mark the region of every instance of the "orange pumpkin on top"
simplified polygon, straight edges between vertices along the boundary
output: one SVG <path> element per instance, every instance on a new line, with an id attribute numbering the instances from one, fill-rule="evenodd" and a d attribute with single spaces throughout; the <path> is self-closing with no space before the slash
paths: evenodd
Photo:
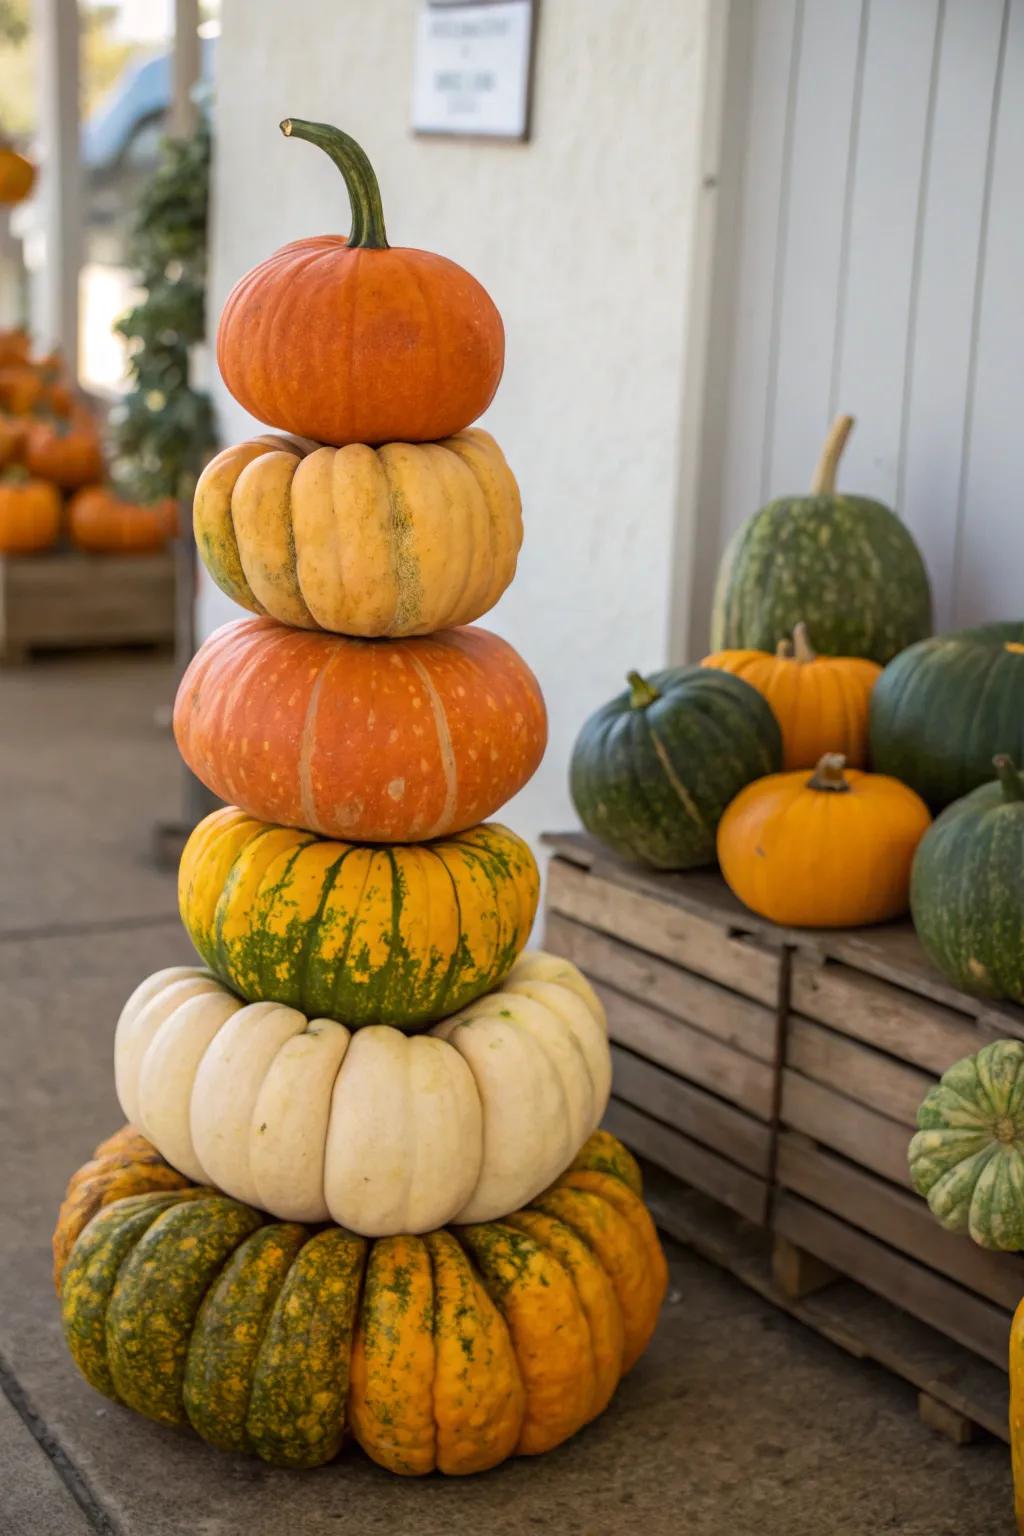
<path id="1" fill-rule="evenodd" d="M 439 441 L 464 430 L 486 409 L 496 390 L 504 365 L 504 329 L 495 305 L 479 282 L 454 262 L 434 253 L 388 245 L 376 176 L 364 151 L 346 133 L 327 125 L 292 119 L 281 124 L 284 134 L 317 144 L 329 155 L 345 179 L 352 211 L 351 234 L 302 239 L 285 246 L 242 278 L 225 302 L 218 330 L 217 359 L 225 384 L 244 408 L 276 429 L 330 445 Z"/>

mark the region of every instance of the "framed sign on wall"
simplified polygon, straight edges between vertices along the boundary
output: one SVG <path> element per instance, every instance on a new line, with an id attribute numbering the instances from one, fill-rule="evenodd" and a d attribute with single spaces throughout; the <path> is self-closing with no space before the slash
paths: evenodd
<path id="1" fill-rule="evenodd" d="M 416 133 L 525 140 L 529 137 L 537 0 L 423 0 L 419 14 L 413 82 L 412 124 Z"/>

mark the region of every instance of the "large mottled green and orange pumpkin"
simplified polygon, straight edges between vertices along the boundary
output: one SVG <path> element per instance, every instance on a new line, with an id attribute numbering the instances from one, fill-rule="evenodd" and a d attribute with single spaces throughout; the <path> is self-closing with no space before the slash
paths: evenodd
<path id="1" fill-rule="evenodd" d="M 129 1126 L 73 1178 L 54 1235 L 55 1272 L 68 1347 L 85 1378 L 102 1393 L 163 1424 L 190 1426 L 220 1449 L 252 1453 L 276 1465 L 313 1468 L 335 1457 L 349 1431 L 372 1459 L 398 1474 L 475 1474 L 515 1454 L 540 1454 L 557 1446 L 599 1414 L 651 1338 L 666 1287 L 667 1266 L 642 1197 L 639 1170 L 627 1151 L 605 1132 L 595 1133 L 566 1173 L 530 1206 L 498 1222 L 367 1242 L 342 1228 L 273 1221 L 255 1209 L 180 1179 Z"/>
<path id="2" fill-rule="evenodd" d="M 259 419 L 285 431 L 333 445 L 435 442 L 464 430 L 487 408 L 498 386 L 504 363 L 504 330 L 497 309 L 480 283 L 456 263 L 434 253 L 388 245 L 376 176 L 363 149 L 344 132 L 324 124 L 288 118 L 281 126 L 286 135 L 319 145 L 343 173 L 353 217 L 349 236 L 329 235 L 292 241 L 240 279 L 224 305 L 217 335 L 217 361 L 226 386 L 243 407 Z"/>
<path id="3" fill-rule="evenodd" d="M 426 841 L 466 829 L 496 811 L 528 781 L 540 762 L 547 740 L 546 714 L 540 689 L 530 669 L 507 641 L 472 626 L 399 641 L 371 641 L 292 630 L 267 619 L 240 619 L 221 628 L 202 645 L 182 678 L 174 710 L 175 737 L 184 762 L 217 796 L 262 819 L 356 841 L 398 843 Z"/>
<path id="4" fill-rule="evenodd" d="M 333 841 L 254 819 L 234 807 L 213 812 L 191 834 L 179 867 L 180 916 L 195 946 L 211 970 L 246 1001 L 285 1003 L 310 1015 L 342 1020 L 353 1029 L 369 1024 L 389 1024 L 411 1032 L 447 1017 L 497 985 L 507 975 L 529 936 L 538 902 L 539 875 L 528 845 L 497 823 L 484 823 L 449 838 L 423 844 L 379 845 Z"/>
<path id="5" fill-rule="evenodd" d="M 425 634 L 475 621 L 495 604 L 513 578 L 523 533 L 519 489 L 498 445 L 486 431 L 473 428 L 436 443 L 394 441 L 375 448 L 359 442 L 338 448 L 303 438 L 269 434 L 223 449 L 204 470 L 195 493 L 193 519 L 197 548 L 214 582 L 240 606 L 296 627 L 374 638 Z"/>

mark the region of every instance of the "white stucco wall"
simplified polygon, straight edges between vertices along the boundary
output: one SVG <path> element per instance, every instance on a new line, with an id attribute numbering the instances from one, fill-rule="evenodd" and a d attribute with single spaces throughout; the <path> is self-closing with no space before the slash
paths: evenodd
<path id="1" fill-rule="evenodd" d="M 289 238 L 348 229 L 347 208 L 338 173 L 311 145 L 284 140 L 276 124 L 287 115 L 337 122 L 361 140 L 378 170 L 391 242 L 432 248 L 462 263 L 486 285 L 502 313 L 508 337 L 505 377 L 484 423 L 498 438 L 523 488 L 526 535 L 516 583 L 484 622 L 515 644 L 540 676 L 550 711 L 550 746 L 540 772 L 502 817 L 531 840 L 543 829 L 574 824 L 565 777 L 572 742 L 585 715 L 620 687 L 627 667 L 654 668 L 666 662 L 688 271 L 698 175 L 699 97 L 706 0 L 544 0 L 540 15 L 532 141 L 525 145 L 414 138 L 409 127 L 416 0 L 223 0 L 218 66 L 211 316 L 242 273 Z M 217 383 L 217 401 L 223 440 L 241 438 L 252 423 Z M 238 612 L 207 581 L 199 605 L 203 633 Z"/>

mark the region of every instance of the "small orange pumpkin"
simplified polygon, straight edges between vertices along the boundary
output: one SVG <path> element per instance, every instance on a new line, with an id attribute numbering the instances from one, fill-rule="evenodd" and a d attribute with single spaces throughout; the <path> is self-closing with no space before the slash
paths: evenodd
<path id="1" fill-rule="evenodd" d="M 79 414 L 66 421 L 57 419 L 40 419 L 29 426 L 25 437 L 24 456 L 26 465 L 31 472 L 68 490 L 87 485 L 97 480 L 103 473 L 102 452 L 95 423 L 83 414 Z"/>
<path id="2" fill-rule="evenodd" d="M 217 361 L 226 386 L 248 412 L 279 430 L 330 445 L 439 441 L 464 430 L 488 407 L 497 387 L 504 364 L 504 333 L 500 315 L 485 289 L 466 270 L 438 254 L 388 245 L 376 176 L 365 153 L 348 135 L 327 125 L 292 119 L 281 124 L 284 134 L 315 143 L 331 157 L 345 179 L 352 211 L 351 234 L 302 239 L 285 246 L 240 279 L 224 305 L 217 336 Z"/>
<path id="3" fill-rule="evenodd" d="M 932 819 L 921 797 L 894 778 L 852 770 L 844 773 L 845 761 L 841 754 L 824 754 L 811 776 L 804 770 L 767 776 L 750 784 L 730 803 L 718 827 L 717 848 L 722 874 L 735 895 L 755 912 L 780 924 L 811 927 L 846 927 L 877 923 L 902 915 L 908 909 L 910 875 L 914 852 Z"/>
<path id="4" fill-rule="evenodd" d="M 4 413 L 0 413 L 0 468 L 5 468 L 20 461 L 23 453 L 26 430 L 25 419 Z"/>
<path id="5" fill-rule="evenodd" d="M 59 537 L 61 516 L 61 498 L 55 485 L 30 478 L 25 469 L 13 468 L 0 475 L 0 554 L 17 554 L 38 552 L 52 547 Z"/>
<path id="6" fill-rule="evenodd" d="M 0 204 L 11 205 L 21 202 L 29 196 L 34 186 L 36 177 L 36 169 L 32 162 L 11 148 L 0 146 Z"/>
<path id="7" fill-rule="evenodd" d="M 0 366 L 8 366 L 12 364 L 28 364 L 30 355 L 30 340 L 27 332 L 23 328 L 0 329 Z"/>
<path id="8" fill-rule="evenodd" d="M 781 728 L 785 770 L 812 768 L 826 751 L 840 751 L 852 767 L 863 767 L 868 761 L 868 721 L 870 696 L 882 667 L 866 658 L 820 656 L 811 648 L 805 623 L 795 625 L 792 641 L 780 640 L 776 653 L 741 649 L 721 650 L 703 659 L 701 666 L 725 670 L 743 678 L 761 693 L 771 706 Z"/>
<path id="9" fill-rule="evenodd" d="M 69 503 L 69 533 L 73 544 L 86 553 L 147 553 L 163 548 L 169 536 L 168 499 L 148 505 L 136 504 L 121 498 L 105 487 L 91 484 L 78 491 Z"/>

